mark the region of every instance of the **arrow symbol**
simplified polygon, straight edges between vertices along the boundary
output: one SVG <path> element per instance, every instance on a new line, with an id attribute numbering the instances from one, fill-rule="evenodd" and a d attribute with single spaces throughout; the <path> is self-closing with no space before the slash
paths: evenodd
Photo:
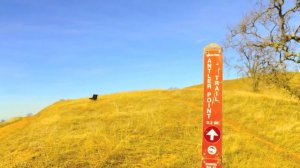
<path id="1" fill-rule="evenodd" d="M 210 140 L 213 141 L 215 136 L 219 136 L 218 135 L 215 131 L 214 129 L 211 129 L 206 135 L 210 136 Z"/>

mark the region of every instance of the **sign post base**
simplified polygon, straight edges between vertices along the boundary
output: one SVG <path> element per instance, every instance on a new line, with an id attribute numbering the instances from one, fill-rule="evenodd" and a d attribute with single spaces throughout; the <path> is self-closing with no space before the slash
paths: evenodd
<path id="1" fill-rule="evenodd" d="M 222 167 L 221 160 L 209 159 L 205 159 L 203 160 L 202 161 L 202 168 L 221 168 Z"/>

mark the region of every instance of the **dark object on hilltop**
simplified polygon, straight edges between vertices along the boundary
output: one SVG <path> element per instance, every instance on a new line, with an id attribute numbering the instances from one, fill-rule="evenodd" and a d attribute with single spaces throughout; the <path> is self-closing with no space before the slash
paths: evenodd
<path id="1" fill-rule="evenodd" d="M 96 101 L 98 96 L 97 94 L 92 94 L 94 95 L 90 98 L 89 99 Z"/>

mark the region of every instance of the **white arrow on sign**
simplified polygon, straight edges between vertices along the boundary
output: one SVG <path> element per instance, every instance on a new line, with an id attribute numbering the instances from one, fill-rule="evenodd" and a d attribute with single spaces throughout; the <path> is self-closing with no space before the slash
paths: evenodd
<path id="1" fill-rule="evenodd" d="M 210 136 L 210 140 L 213 141 L 215 136 L 219 136 L 218 135 L 215 131 L 216 130 L 212 129 L 205 135 L 209 135 Z"/>

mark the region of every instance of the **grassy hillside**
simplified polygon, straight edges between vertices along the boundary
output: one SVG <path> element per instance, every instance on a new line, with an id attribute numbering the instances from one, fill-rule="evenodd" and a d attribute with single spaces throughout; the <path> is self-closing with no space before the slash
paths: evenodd
<path id="1" fill-rule="evenodd" d="M 162 168 L 166 167 L 179 168 L 189 168 L 200 167 L 201 159 L 202 106 L 202 85 L 176 90 L 157 90 L 123 93 L 101 96 L 99 101 L 91 101 L 87 98 L 75 100 L 68 100 L 60 101 L 46 108 L 35 116 L 22 118 L 17 121 L 0 128 L 0 168 L 37 167 L 79 167 L 128 168 L 145 167 Z M 224 167 L 237 168 L 284 168 L 300 167 L 300 102 L 286 93 L 282 90 L 269 86 L 263 86 L 262 91 L 258 93 L 251 92 L 247 79 L 224 81 L 224 110 L 223 163 Z M 296 81 L 295 85 L 300 85 L 300 81 Z"/>
<path id="2" fill-rule="evenodd" d="M 0 122 L 0 128 L 13 123 L 16 122 L 20 121 L 22 118 L 23 117 L 16 117 L 14 118 L 13 118 L 9 120 L 2 122 Z"/>

